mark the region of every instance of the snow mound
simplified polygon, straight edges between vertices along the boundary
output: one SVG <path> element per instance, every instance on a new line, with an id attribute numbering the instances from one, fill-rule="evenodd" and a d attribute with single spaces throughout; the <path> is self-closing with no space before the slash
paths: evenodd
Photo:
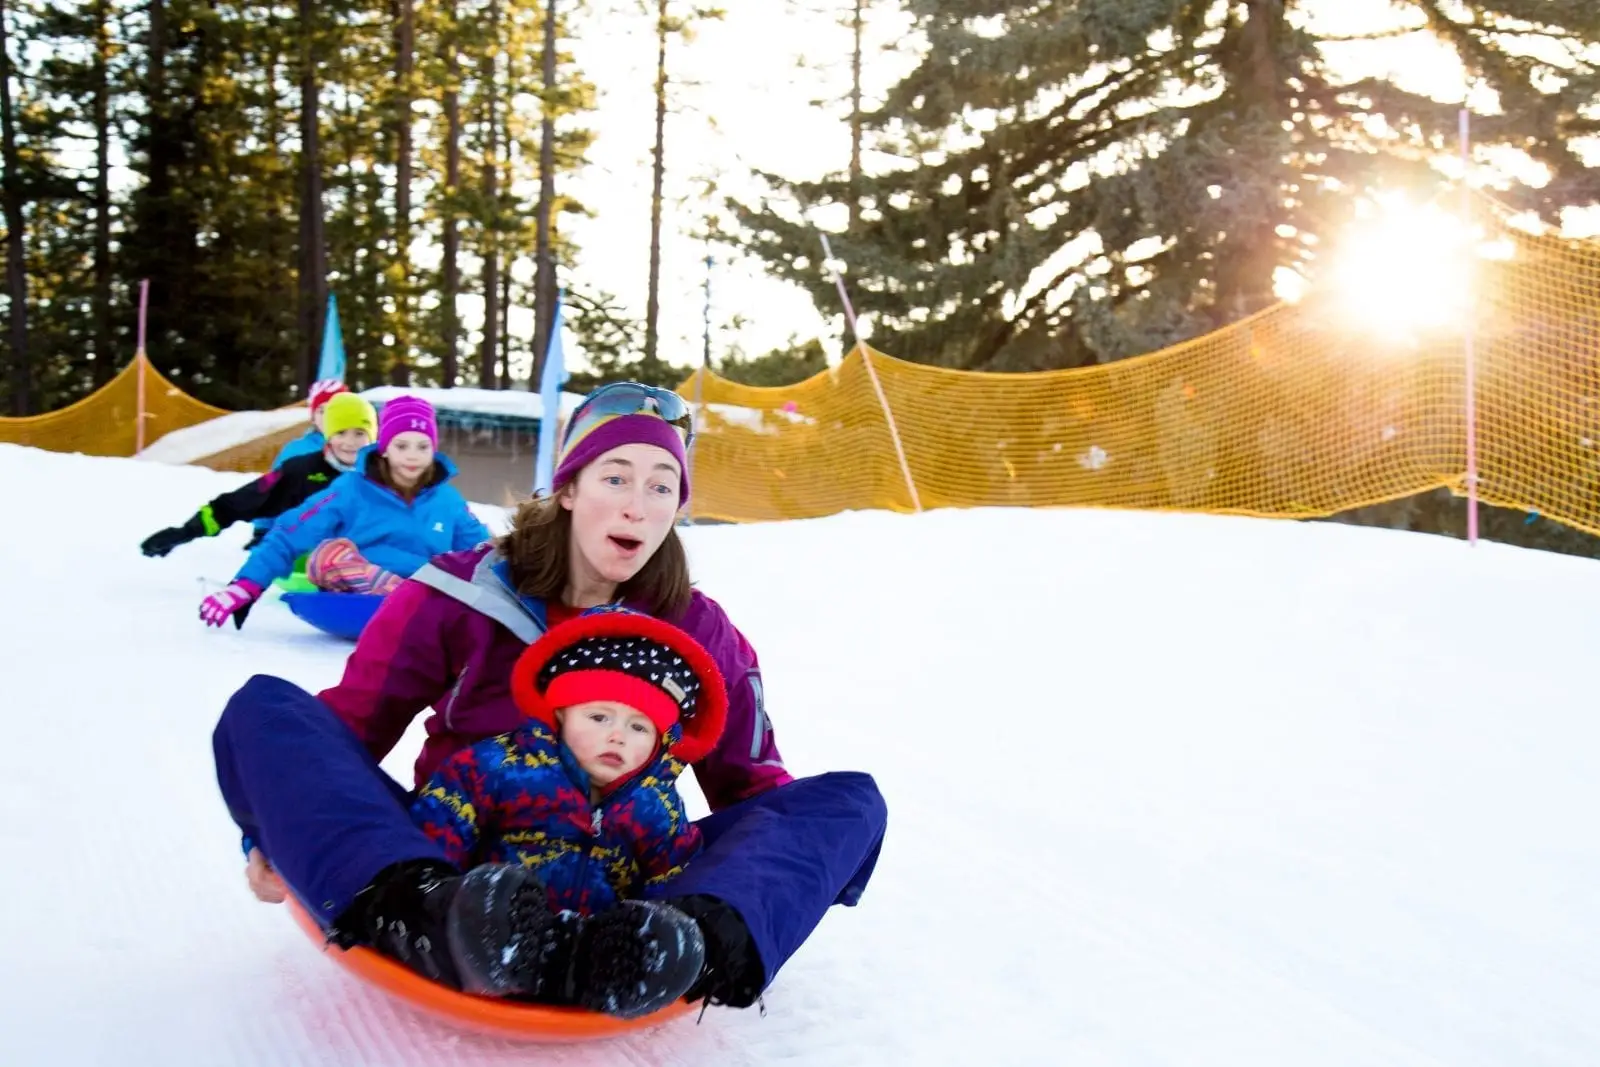
<path id="1" fill-rule="evenodd" d="M 1309 1067 L 1538 1067 L 1600 1063 L 1600 834 L 1600 718 L 1592 710 L 1600 569 L 1593 561 L 1348 526 L 1099 511 L 979 510 L 908 516 L 860 512 L 817 521 L 685 531 L 698 579 L 761 650 L 774 725 L 793 770 L 866 769 L 878 777 L 892 815 L 878 874 L 858 909 L 834 909 L 766 994 L 766 1016 L 715 1009 L 646 1035 L 578 1048 L 535 1049 L 458 1033 L 390 1002 L 323 960 L 283 913 L 247 897 L 235 832 L 216 793 L 208 735 L 226 699 L 252 672 L 276 673 L 314 690 L 337 679 L 347 649 L 264 603 L 242 631 L 204 629 L 196 603 L 240 564 L 244 527 L 147 561 L 137 542 L 245 476 L 0 447 L 11 522 L 0 526 L 8 696 L 0 787 L 10 819 L 1 863 L 0 941 L 8 963 L 0 1009 L 0 1061 L 9 1064 L 474 1065 L 1036 1064 Z M 406 776 L 421 738 L 414 729 L 385 766 Z"/>
<path id="2" fill-rule="evenodd" d="M 306 410 L 300 406 L 280 410 L 236 412 L 166 434 L 141 452 L 138 459 L 169 464 L 188 464 L 230 448 L 247 443 L 297 425 L 308 429 L 310 425 Z"/>

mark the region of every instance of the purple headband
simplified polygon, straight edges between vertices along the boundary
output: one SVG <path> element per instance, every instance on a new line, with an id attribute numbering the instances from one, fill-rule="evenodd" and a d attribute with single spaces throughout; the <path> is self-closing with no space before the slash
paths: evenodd
<path id="1" fill-rule="evenodd" d="M 553 479 L 552 492 L 558 492 L 575 478 L 582 469 L 605 452 L 629 444 L 655 445 L 669 452 L 680 466 L 680 507 L 688 501 L 690 492 L 687 462 L 682 439 L 674 426 L 655 414 L 628 414 L 614 416 L 596 425 L 576 441 L 570 444 L 560 458 Z"/>

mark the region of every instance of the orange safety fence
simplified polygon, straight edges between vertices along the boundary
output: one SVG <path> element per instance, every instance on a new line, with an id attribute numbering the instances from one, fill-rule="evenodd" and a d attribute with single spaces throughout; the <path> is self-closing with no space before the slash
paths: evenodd
<path id="1" fill-rule="evenodd" d="M 905 362 L 861 346 L 835 367 L 793 386 L 758 389 L 699 372 L 678 389 L 699 405 L 693 463 L 695 517 L 739 521 L 809 518 L 855 509 L 914 510 L 908 472 L 922 507 L 1087 506 L 1179 510 L 1297 518 L 1320 517 L 1437 488 L 1466 491 L 1465 373 L 1470 345 L 1476 369 L 1478 490 L 1484 502 L 1530 511 L 1600 535 L 1600 243 L 1531 234 L 1481 199 L 1470 245 L 1460 251 L 1471 281 L 1446 319 L 1400 327 L 1327 291 L 1279 305 L 1214 333 L 1144 356 L 1086 368 L 1023 374 L 976 373 Z M 0 419 L 0 441 L 109 457 L 134 454 L 140 368 L 145 376 L 144 442 L 225 413 L 187 396 L 139 359 L 102 390 L 61 411 L 25 419 Z M 220 470 L 263 470 L 298 426 L 198 460 Z M 867 368 L 870 358 L 899 430 L 904 468 Z"/>

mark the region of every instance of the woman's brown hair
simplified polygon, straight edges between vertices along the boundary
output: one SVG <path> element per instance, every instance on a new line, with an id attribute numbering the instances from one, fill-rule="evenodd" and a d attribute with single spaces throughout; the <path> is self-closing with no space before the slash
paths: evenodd
<path id="1" fill-rule="evenodd" d="M 509 565 L 518 593 L 559 603 L 569 581 L 572 512 L 561 505 L 559 497 L 554 495 L 524 502 L 516 512 L 510 532 L 499 540 L 498 546 Z M 674 527 L 640 571 L 618 587 L 618 598 L 642 606 L 649 614 L 675 622 L 689 606 L 692 590 L 686 553 Z"/>

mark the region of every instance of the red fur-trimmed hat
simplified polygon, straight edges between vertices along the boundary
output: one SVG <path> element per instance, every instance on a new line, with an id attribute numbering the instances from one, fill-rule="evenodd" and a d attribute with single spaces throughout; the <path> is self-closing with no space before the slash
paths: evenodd
<path id="1" fill-rule="evenodd" d="M 707 756 L 719 739 L 727 716 L 727 697 L 719 668 L 706 650 L 684 631 L 665 622 L 625 608 L 609 606 L 592 609 L 550 630 L 521 654 L 511 673 L 512 696 L 522 712 L 555 728 L 555 711 L 592 700 L 609 700 L 625 704 L 648 716 L 660 731 L 674 757 L 691 765 Z"/>

